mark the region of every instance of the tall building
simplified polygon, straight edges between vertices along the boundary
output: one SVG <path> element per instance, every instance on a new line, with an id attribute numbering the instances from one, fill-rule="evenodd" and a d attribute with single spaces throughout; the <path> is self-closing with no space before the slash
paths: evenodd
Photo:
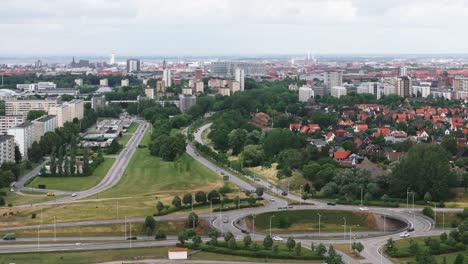
<path id="1" fill-rule="evenodd" d="M 399 77 L 396 82 L 396 94 L 402 97 L 409 97 L 413 95 L 412 82 L 411 78 L 407 76 L 401 76 L 403 77 Z"/>
<path id="2" fill-rule="evenodd" d="M 126 68 L 128 73 L 139 72 L 140 70 L 140 60 L 136 59 L 128 59 Z"/>
<path id="3" fill-rule="evenodd" d="M 324 84 L 326 85 L 327 89 L 327 94 L 330 94 L 333 87 L 337 87 L 337 86 L 341 87 L 343 84 L 343 73 L 340 71 L 329 71 L 324 73 Z"/>
<path id="4" fill-rule="evenodd" d="M 180 94 L 179 97 L 179 108 L 182 113 L 184 113 L 190 109 L 190 108 L 196 104 L 196 96 L 192 95 L 184 95 Z"/>
<path id="5" fill-rule="evenodd" d="M 8 132 L 8 135 L 14 136 L 14 138 L 16 145 L 18 145 L 20 152 L 24 159 L 27 159 L 27 154 L 28 150 L 32 145 L 34 137 L 34 128 L 32 123 L 28 121 L 27 121 L 15 127 L 9 128 L 7 134 Z"/>
<path id="6" fill-rule="evenodd" d="M 210 68 L 211 66 L 211 71 L 212 75 L 227 77 L 233 77 L 235 74 L 235 68 L 242 68 L 247 76 L 260 76 L 265 75 L 266 71 L 266 66 L 264 63 L 254 62 L 245 62 L 223 61 L 218 61 L 216 62 L 212 62 Z"/>
<path id="7" fill-rule="evenodd" d="M 43 100 L 19 100 L 13 99 L 5 101 L 5 111 L 6 115 L 21 115 L 26 116 L 30 110 L 41 110 L 48 111 L 50 107 L 56 106 L 60 104 L 60 98 L 58 97 L 56 98 L 47 98 Z"/>
<path id="8" fill-rule="evenodd" d="M 312 98 L 314 96 L 314 92 L 311 87 L 305 86 L 303 86 L 298 89 L 299 101 L 302 102 L 308 102 L 310 98 Z"/>
<path id="9" fill-rule="evenodd" d="M 240 91 L 244 91 L 245 77 L 245 72 L 244 70 L 240 68 L 236 68 L 235 71 L 235 80 L 240 83 Z"/>
<path id="10" fill-rule="evenodd" d="M 171 70 L 166 68 L 163 71 L 163 77 L 162 79 L 166 87 L 171 87 L 172 85 L 172 83 Z"/>
<path id="11" fill-rule="evenodd" d="M 339 97 L 347 95 L 347 91 L 346 87 L 340 86 L 335 86 L 331 88 L 331 96 L 334 97 L 339 98 Z"/>
<path id="12" fill-rule="evenodd" d="M 24 115 L 11 115 L 9 116 L 0 116 L 0 134 L 6 134 L 9 128 L 14 127 L 26 121 L 26 116 Z"/>
<path id="13" fill-rule="evenodd" d="M 15 143 L 14 136 L 10 135 L 0 135 L 0 164 L 2 164 L 5 162 L 11 161 L 15 161 L 14 156 Z"/>
<path id="14" fill-rule="evenodd" d="M 195 81 L 201 81 L 203 78 L 203 72 L 202 68 L 199 67 L 195 69 L 195 75 L 194 77 Z"/>
<path id="15" fill-rule="evenodd" d="M 82 119 L 84 114 L 84 104 L 83 100 L 79 99 L 75 99 L 71 101 L 63 103 L 63 104 L 53 107 L 50 108 L 48 114 L 57 116 L 57 127 L 63 127 L 64 123 L 68 122 L 72 122 L 74 118 L 81 119 Z"/>
<path id="16" fill-rule="evenodd" d="M 94 109 L 99 108 L 97 107 L 105 106 L 106 102 L 105 96 L 103 95 L 94 95 L 91 99 L 91 108 Z"/>
<path id="17" fill-rule="evenodd" d="M 34 129 L 34 135 L 33 142 L 35 141 L 39 142 L 40 139 L 45 133 L 50 132 L 54 132 L 57 127 L 57 120 L 56 116 L 50 115 L 46 115 L 32 121 L 32 122 Z"/>

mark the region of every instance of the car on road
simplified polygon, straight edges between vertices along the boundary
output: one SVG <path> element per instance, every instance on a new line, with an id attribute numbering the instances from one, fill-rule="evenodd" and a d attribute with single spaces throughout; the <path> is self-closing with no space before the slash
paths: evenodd
<path id="1" fill-rule="evenodd" d="M 334 202 L 328 202 L 327 205 L 332 206 L 336 206 L 336 203 Z"/>
<path id="2" fill-rule="evenodd" d="M 137 240 L 137 237 L 135 236 L 129 236 L 131 237 L 127 237 L 126 240 Z"/>
<path id="3" fill-rule="evenodd" d="M 16 235 L 13 233 L 9 233 L 7 234 L 1 239 L 6 240 L 16 240 Z"/>
<path id="4" fill-rule="evenodd" d="M 283 238 L 282 238 L 278 236 L 274 236 L 271 238 L 275 241 L 283 241 Z"/>
<path id="5" fill-rule="evenodd" d="M 367 211 L 370 210 L 366 207 L 360 207 L 359 210 L 362 211 Z"/>
<path id="6" fill-rule="evenodd" d="M 229 223 L 228 218 L 224 218 L 223 221 L 223 223 L 228 223 L 228 221 Z"/>
<path id="7" fill-rule="evenodd" d="M 77 197 L 77 193 L 74 193 L 70 196 L 73 197 Z"/>
<path id="8" fill-rule="evenodd" d="M 51 192 L 49 192 L 48 191 L 47 196 L 55 196 L 55 193 Z"/>
<path id="9" fill-rule="evenodd" d="M 400 234 L 400 237 L 408 237 L 411 235 L 407 232 L 404 232 Z"/>

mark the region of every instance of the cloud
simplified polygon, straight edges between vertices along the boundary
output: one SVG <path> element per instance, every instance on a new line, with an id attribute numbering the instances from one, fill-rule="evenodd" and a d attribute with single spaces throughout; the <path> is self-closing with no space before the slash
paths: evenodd
<path id="1" fill-rule="evenodd" d="M 463 33 L 467 25 L 468 1 L 458 0 L 307 0 L 95 0 L 76 0 L 72 1 L 54 0 L 2 0 L 0 22 L 0 32 L 9 39 L 0 43 L 1 54 L 61 53 L 106 54 L 111 50 L 129 54 L 157 54 L 170 53 L 174 54 L 247 53 L 302 53 L 311 50 L 322 53 L 374 53 L 455 52 L 468 52 L 461 44 L 468 41 L 468 36 Z"/>

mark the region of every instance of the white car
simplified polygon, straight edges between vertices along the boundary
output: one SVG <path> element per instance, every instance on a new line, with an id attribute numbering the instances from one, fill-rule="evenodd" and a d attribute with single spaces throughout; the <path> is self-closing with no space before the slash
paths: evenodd
<path id="1" fill-rule="evenodd" d="M 400 237 L 408 237 L 411 235 L 407 232 L 404 232 L 400 234 Z"/>
<path id="2" fill-rule="evenodd" d="M 278 236 L 275 236 L 271 238 L 275 241 L 283 241 L 283 238 L 282 238 Z"/>
<path id="3" fill-rule="evenodd" d="M 74 193 L 70 196 L 75 197 L 77 196 L 77 193 Z"/>
<path id="4" fill-rule="evenodd" d="M 370 210 L 366 207 L 362 207 L 358 209 L 360 209 L 360 211 L 366 211 Z"/>

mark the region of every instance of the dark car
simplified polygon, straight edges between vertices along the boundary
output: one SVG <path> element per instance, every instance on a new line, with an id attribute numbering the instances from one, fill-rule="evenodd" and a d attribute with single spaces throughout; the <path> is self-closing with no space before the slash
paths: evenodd
<path id="1" fill-rule="evenodd" d="M 130 236 L 132 237 L 127 237 L 126 240 L 137 240 L 137 237 L 135 236 Z"/>
<path id="2" fill-rule="evenodd" d="M 337 204 L 334 202 L 328 202 L 327 205 L 334 206 Z"/>

